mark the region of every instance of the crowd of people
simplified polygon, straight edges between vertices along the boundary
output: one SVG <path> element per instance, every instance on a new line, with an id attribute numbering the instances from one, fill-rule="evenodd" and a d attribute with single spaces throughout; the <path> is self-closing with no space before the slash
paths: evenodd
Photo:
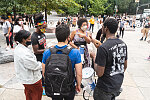
<path id="1" fill-rule="evenodd" d="M 6 38 L 7 46 L 6 50 L 13 49 L 14 49 L 14 58 L 14 63 L 16 74 L 17 79 L 22 83 L 25 89 L 24 90 L 26 96 L 26 100 L 41 100 L 42 95 L 46 95 L 54 100 L 74 100 L 75 94 L 81 91 L 82 81 L 82 69 L 86 67 L 92 67 L 97 74 L 98 78 L 94 91 L 93 96 L 94 100 L 115 100 L 115 97 L 120 94 L 120 90 L 124 77 L 124 73 L 127 67 L 127 61 L 128 57 L 127 52 L 127 46 L 120 38 L 124 38 L 124 31 L 128 24 L 132 28 L 136 28 L 136 18 L 137 17 L 133 16 L 132 21 L 129 16 L 116 17 L 112 17 L 104 15 L 103 18 L 100 16 L 96 19 L 92 15 L 89 21 L 84 17 L 80 18 L 75 16 L 73 17 L 69 16 L 65 18 L 58 21 L 56 27 L 55 35 L 58 43 L 51 47 L 47 48 L 45 32 L 47 27 L 47 23 L 44 19 L 44 16 L 40 13 L 33 16 L 24 14 L 23 16 L 16 16 L 16 19 L 14 21 L 14 16 L 0 16 L 3 23 L 3 27 L 2 25 L 4 35 Z M 140 19 L 140 25 L 144 28 L 140 31 L 144 34 L 140 40 L 146 41 L 150 27 L 150 18 L 146 17 L 145 19 Z M 90 52 L 87 44 L 91 44 L 92 42 L 97 49 L 97 52 Z M 97 22 L 97 34 L 95 39 L 91 36 L 94 32 L 94 26 Z M 35 28 L 35 30 L 32 34 L 28 31 L 31 26 Z M 70 27 L 78 28 L 70 33 Z M 81 48 L 84 48 L 84 57 L 82 57 Z M 14 48 L 13 43 L 13 38 L 17 46 Z M 31 44 L 32 50 L 28 49 Z M 120 34 L 118 34 L 118 29 L 120 30 Z M 84 65 L 82 60 L 84 59 Z"/>
<path id="2" fill-rule="evenodd" d="M 95 87 L 93 96 L 94 100 L 115 100 L 115 97 L 119 95 L 124 76 L 124 73 L 127 67 L 127 45 L 123 41 L 119 39 L 118 35 L 123 38 L 124 32 L 125 23 L 125 19 L 118 20 L 114 18 L 104 16 L 102 20 L 100 15 L 96 21 L 93 15 L 89 21 L 85 18 L 76 18 L 75 16 L 72 18 L 69 16 L 64 19 L 58 21 L 55 33 L 58 43 L 51 47 L 47 48 L 45 32 L 46 32 L 47 24 L 45 20 L 44 21 L 44 17 L 41 13 L 34 16 L 34 22 L 30 20 L 33 18 L 24 14 L 23 18 L 22 16 L 17 16 L 16 20 L 13 19 L 13 16 L 11 17 L 2 16 L 1 18 L 3 22 L 3 31 L 6 38 L 8 49 L 10 44 L 13 49 L 13 36 L 15 42 L 17 45 L 14 50 L 14 63 L 16 74 L 16 76 L 20 83 L 22 83 L 25 89 L 24 89 L 26 100 L 42 100 L 42 95 L 46 95 L 54 100 L 74 100 L 75 94 L 81 91 L 82 81 L 82 69 L 88 67 L 92 67 L 98 76 L 98 80 Z M 88 49 L 88 44 L 93 43 L 97 49 L 97 53 L 95 52 L 90 52 Z M 97 21 L 98 29 L 96 38 L 91 37 L 94 31 L 94 25 Z M 35 31 L 31 34 L 29 31 L 29 25 L 35 27 Z M 70 33 L 70 26 L 78 28 Z M 82 57 L 81 48 L 84 49 L 84 57 Z M 120 31 L 120 35 L 117 32 L 119 26 Z M 86 60 L 83 65 L 82 59 Z M 32 50 L 28 48 L 31 46 Z M 90 26 L 87 24 L 90 23 Z"/>
<path id="3" fill-rule="evenodd" d="M 1 24 L 3 31 L 4 36 L 6 37 L 6 41 L 7 45 L 6 50 L 10 50 L 10 46 L 12 50 L 13 48 L 14 50 L 13 41 L 15 39 L 13 39 L 16 33 L 20 31 L 20 30 L 24 30 L 29 31 L 29 28 L 34 27 L 32 28 L 36 27 L 34 25 L 36 21 L 35 20 L 35 14 L 34 16 L 32 15 L 26 15 L 26 13 L 22 14 L 24 15 L 16 15 L 16 19 L 14 16 L 15 15 L 9 15 L 5 16 L 7 15 L 2 15 L 0 18 Z"/>

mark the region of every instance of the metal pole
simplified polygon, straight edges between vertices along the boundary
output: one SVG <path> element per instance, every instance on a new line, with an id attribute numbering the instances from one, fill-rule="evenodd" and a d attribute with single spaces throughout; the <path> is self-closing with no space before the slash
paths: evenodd
<path id="1" fill-rule="evenodd" d="M 136 11 L 136 16 L 138 11 L 139 5 L 139 1 L 138 4 Z"/>
<path id="2" fill-rule="evenodd" d="M 87 0 L 86 3 L 85 8 L 86 6 L 85 13 L 85 19 L 87 16 Z"/>
<path id="3" fill-rule="evenodd" d="M 115 18 L 116 16 L 116 15 L 117 11 L 116 13 L 117 7 L 117 0 L 115 0 L 116 4 L 115 9 Z"/>

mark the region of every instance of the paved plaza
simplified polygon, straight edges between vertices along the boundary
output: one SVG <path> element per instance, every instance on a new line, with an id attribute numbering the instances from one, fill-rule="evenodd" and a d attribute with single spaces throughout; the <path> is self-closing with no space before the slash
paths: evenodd
<path id="1" fill-rule="evenodd" d="M 150 54 L 150 44 L 149 44 L 145 41 L 139 41 L 142 35 L 140 32 L 140 29 L 135 29 L 135 31 L 125 31 L 125 34 L 123 39 L 122 40 L 127 44 L 128 48 L 128 67 L 125 73 L 125 76 L 124 81 L 122 86 L 123 90 L 123 91 L 121 94 L 116 100 L 150 100 L 150 61 L 146 60 L 146 59 Z M 18 83 L 16 78 L 15 75 L 14 63 L 12 62 L 13 63 L 1 64 L 0 67 L 0 100 L 25 100 L 24 89 L 23 85 L 22 85 Z M 4 47 L 5 46 L 4 42 L 5 38 L 4 40 L 1 33 L 0 36 L 0 43 L 1 47 Z M 83 100 L 82 93 L 81 91 L 75 98 L 75 100 Z M 42 100 L 52 100 L 46 96 L 44 96 L 43 95 Z M 51 39 L 53 40 L 49 40 L 46 42 L 56 42 L 56 39 Z M 93 49 L 93 46 L 91 44 L 89 45 L 90 49 Z M 93 100 L 92 96 L 91 98 L 90 96 L 90 100 Z M 95 36 L 96 32 L 92 35 Z"/>

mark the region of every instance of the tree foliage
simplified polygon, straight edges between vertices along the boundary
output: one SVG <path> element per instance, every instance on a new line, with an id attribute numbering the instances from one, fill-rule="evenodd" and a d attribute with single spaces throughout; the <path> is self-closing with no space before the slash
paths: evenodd
<path id="1" fill-rule="evenodd" d="M 109 8 L 110 4 L 107 3 L 107 0 L 95 0 L 91 1 L 91 8 L 89 8 L 89 10 L 90 14 L 98 16 L 98 15 L 105 14 L 107 9 Z"/>
<path id="2" fill-rule="evenodd" d="M 111 15 L 115 13 L 115 5 L 117 5 L 118 11 L 118 13 L 122 13 L 135 14 L 136 10 L 136 8 L 138 5 L 138 3 L 135 3 L 135 0 L 0 0 L 0 15 L 8 13 L 16 12 L 17 13 L 21 13 L 23 14 L 24 12 L 30 14 L 34 14 L 34 13 L 46 11 L 48 13 L 46 14 L 51 14 L 51 11 L 54 10 L 59 13 L 62 14 L 62 13 L 67 14 L 69 14 L 74 15 L 78 13 L 81 14 L 88 14 L 97 16 L 100 14 L 107 14 Z M 140 0 L 139 5 L 150 2 L 149 0 Z M 141 7 L 141 9 L 144 8 L 150 8 L 150 5 L 149 7 L 144 6 L 146 7 Z"/>

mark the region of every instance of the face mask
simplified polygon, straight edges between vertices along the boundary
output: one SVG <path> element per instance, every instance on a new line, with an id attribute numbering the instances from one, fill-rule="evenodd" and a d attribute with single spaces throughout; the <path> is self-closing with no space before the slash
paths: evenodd
<path id="1" fill-rule="evenodd" d="M 87 30 L 87 26 L 85 26 L 81 27 L 82 30 L 85 31 Z"/>
<path id="2" fill-rule="evenodd" d="M 43 33 L 47 32 L 46 31 L 46 29 L 44 28 L 39 30 Z"/>
<path id="3" fill-rule="evenodd" d="M 27 41 L 26 44 L 27 46 L 31 45 L 31 41 Z"/>
<path id="4" fill-rule="evenodd" d="M 21 21 L 17 22 L 21 25 L 23 24 L 23 21 Z"/>

